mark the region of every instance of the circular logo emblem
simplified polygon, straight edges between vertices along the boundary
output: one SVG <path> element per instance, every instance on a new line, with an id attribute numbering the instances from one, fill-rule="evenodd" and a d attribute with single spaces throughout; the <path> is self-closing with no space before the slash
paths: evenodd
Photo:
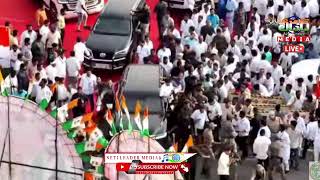
<path id="1" fill-rule="evenodd" d="M 309 172 L 312 179 L 313 180 L 320 180 L 320 164 L 319 162 L 316 162 L 312 163 L 309 170 L 311 172 Z"/>
<path id="2" fill-rule="evenodd" d="M 175 162 L 181 161 L 179 160 L 181 159 L 179 154 L 173 154 L 172 156 L 172 160 Z"/>

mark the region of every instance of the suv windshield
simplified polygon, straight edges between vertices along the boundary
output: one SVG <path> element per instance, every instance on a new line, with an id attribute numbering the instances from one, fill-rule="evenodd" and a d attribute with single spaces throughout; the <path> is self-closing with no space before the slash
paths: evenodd
<path id="1" fill-rule="evenodd" d="M 130 34 L 130 27 L 131 25 L 130 20 L 127 19 L 111 18 L 106 19 L 106 18 L 101 16 L 97 22 L 96 24 L 93 32 L 99 34 L 113 35 L 126 36 Z M 99 20 L 101 19 L 105 19 L 107 20 Z"/>

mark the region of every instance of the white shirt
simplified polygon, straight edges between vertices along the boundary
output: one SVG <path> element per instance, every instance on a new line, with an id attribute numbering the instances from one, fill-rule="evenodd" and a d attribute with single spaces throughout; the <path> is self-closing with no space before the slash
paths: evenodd
<path id="1" fill-rule="evenodd" d="M 50 30 L 48 26 L 42 25 L 40 29 L 39 28 L 39 32 L 42 36 L 41 41 L 45 44 L 47 39 L 48 33 L 49 35 Z"/>
<path id="2" fill-rule="evenodd" d="M 160 64 L 161 63 L 163 62 L 163 58 L 166 57 L 168 57 L 168 60 L 170 60 L 171 54 L 171 50 L 168 48 L 162 48 L 160 49 L 159 49 L 157 54 L 160 60 Z"/>
<path id="3" fill-rule="evenodd" d="M 218 89 L 218 93 L 221 98 L 222 99 L 226 99 L 228 96 L 228 91 L 225 85 L 223 85 Z"/>
<path id="4" fill-rule="evenodd" d="M 52 48 L 52 44 L 55 43 L 56 43 L 58 46 L 61 38 L 60 32 L 56 30 L 53 32 L 50 31 L 48 34 L 47 39 L 47 46 L 48 48 Z"/>
<path id="5" fill-rule="evenodd" d="M 307 4 L 308 9 L 309 7 L 310 17 L 315 17 L 319 15 L 319 4 L 317 0 L 310 0 Z"/>
<path id="6" fill-rule="evenodd" d="M 221 154 L 218 162 L 217 174 L 220 175 L 229 175 L 230 173 L 230 159 L 229 154 L 228 156 L 225 152 L 221 152 L 223 153 Z"/>
<path id="7" fill-rule="evenodd" d="M 281 66 L 278 65 L 275 69 L 273 66 L 272 66 L 270 70 L 271 73 L 272 71 L 272 76 L 276 84 L 277 82 L 278 84 L 280 77 L 284 76 L 283 75 L 283 71 L 281 67 Z"/>
<path id="8" fill-rule="evenodd" d="M 271 137 L 271 132 L 268 126 L 264 126 L 260 128 L 258 132 L 258 135 L 256 136 L 260 136 L 260 131 L 263 129 L 265 131 L 265 135 L 264 136 L 270 139 Z"/>
<path id="9" fill-rule="evenodd" d="M 18 81 L 17 76 L 11 77 L 10 74 L 5 78 L 4 82 L 4 86 L 5 88 L 9 88 L 10 89 L 9 91 L 10 93 L 12 89 L 13 91 L 12 93 L 16 92 L 16 91 L 18 87 Z"/>
<path id="10" fill-rule="evenodd" d="M 287 131 L 288 131 L 288 133 L 290 140 L 290 146 L 293 150 L 294 149 L 301 147 L 301 143 L 303 139 L 302 135 L 304 134 L 300 131 L 300 130 L 296 128 L 296 129 L 289 128 Z"/>
<path id="11" fill-rule="evenodd" d="M 56 75 L 57 77 L 61 77 L 65 78 L 66 76 L 66 59 L 65 57 L 61 58 L 59 55 L 55 60 L 56 68 L 57 71 Z"/>
<path id="12" fill-rule="evenodd" d="M 264 97 L 268 97 L 272 96 L 273 92 L 269 92 L 265 86 L 261 84 L 259 84 L 259 89 L 260 95 Z"/>
<path id="13" fill-rule="evenodd" d="M 56 67 L 54 67 L 51 65 L 50 65 L 46 67 L 46 71 L 48 79 L 52 81 L 53 82 L 55 82 L 55 77 L 57 77 L 57 71 Z"/>
<path id="14" fill-rule="evenodd" d="M 265 16 L 267 12 L 267 5 L 268 1 L 266 0 L 256 0 L 255 2 L 254 0 L 254 4 L 253 6 L 257 8 L 257 11 L 259 15 L 263 15 Z"/>
<path id="15" fill-rule="evenodd" d="M 37 37 L 37 33 L 36 32 L 32 30 L 31 34 L 30 32 L 29 34 L 28 30 L 27 30 L 23 31 L 23 32 L 20 37 L 20 45 L 21 47 L 24 46 L 24 41 L 26 38 L 30 38 L 30 44 L 31 44 L 35 41 Z"/>
<path id="16" fill-rule="evenodd" d="M 208 114 L 209 118 L 213 120 L 214 118 L 218 116 L 222 116 L 222 109 L 220 103 L 218 103 L 217 101 L 213 104 L 207 104 L 208 112 Z"/>
<path id="17" fill-rule="evenodd" d="M 38 91 L 37 89 L 36 101 L 38 104 L 44 99 L 45 99 L 49 102 L 51 99 L 52 93 L 49 87 L 45 86 L 44 88 L 39 87 Z"/>
<path id="18" fill-rule="evenodd" d="M 271 36 L 268 34 L 260 36 L 260 38 L 259 38 L 257 43 L 260 44 L 261 43 L 265 46 L 266 46 L 272 47 L 272 36 Z"/>
<path id="19" fill-rule="evenodd" d="M 302 117 L 298 117 L 297 122 L 297 124 L 296 129 L 300 130 L 304 135 L 306 132 L 306 127 L 304 119 Z"/>
<path id="20" fill-rule="evenodd" d="M 189 33 L 189 28 L 192 26 L 194 26 L 194 24 L 192 20 L 190 19 L 186 20 L 188 21 L 182 20 L 181 23 L 180 30 L 182 34 L 182 37 L 187 36 Z"/>
<path id="21" fill-rule="evenodd" d="M 256 158 L 262 160 L 264 160 L 268 158 L 268 150 L 271 143 L 271 142 L 270 138 L 269 138 L 265 136 L 257 136 L 257 137 L 254 142 L 253 145 L 253 151 L 256 155 Z"/>
<path id="22" fill-rule="evenodd" d="M 86 8 L 86 4 L 85 6 L 86 1 L 84 0 L 78 0 L 76 6 L 75 12 L 80 13 L 86 14 L 84 13 L 86 13 L 83 9 L 82 7 Z"/>
<path id="23" fill-rule="evenodd" d="M 308 140 L 314 140 L 317 132 L 318 130 L 318 122 L 316 121 L 312 121 L 314 122 L 310 122 L 307 124 L 306 131 L 307 129 L 306 134 L 307 135 L 305 135 Z"/>
<path id="24" fill-rule="evenodd" d="M 285 18 L 288 18 L 292 16 L 293 14 L 293 8 L 292 3 L 291 5 L 288 1 L 284 6 Z"/>
<path id="25" fill-rule="evenodd" d="M 66 64 L 66 69 L 69 77 L 77 77 L 79 75 L 79 71 L 81 68 L 80 64 L 79 63 L 77 58 L 75 57 L 71 57 L 67 59 Z"/>
<path id="26" fill-rule="evenodd" d="M 160 90 L 160 97 L 169 98 L 171 96 L 174 89 L 173 85 L 172 84 L 171 82 L 169 86 L 165 83 L 166 84 L 161 85 Z"/>
<path id="27" fill-rule="evenodd" d="M 272 77 L 268 78 L 270 79 L 265 79 L 264 82 L 265 87 L 266 87 L 269 92 L 269 93 L 273 94 L 274 89 L 274 85 L 275 85 L 274 81 Z"/>
<path id="28" fill-rule="evenodd" d="M 75 58 L 76 56 L 78 60 L 81 64 L 84 60 L 84 55 L 85 55 L 89 56 L 90 54 L 86 46 L 83 42 L 77 42 L 74 46 Z"/>
<path id="29" fill-rule="evenodd" d="M 208 118 L 206 110 L 205 112 L 204 110 L 202 114 L 201 111 L 198 109 L 196 110 L 192 113 L 191 118 L 193 119 L 195 126 L 196 129 L 204 129 L 205 122 L 209 121 Z"/>
<path id="30" fill-rule="evenodd" d="M 238 120 L 237 123 L 237 131 L 239 131 L 238 134 L 240 137 L 248 136 L 250 131 L 250 123 L 248 119 L 249 118 L 244 117 L 244 118 Z"/>
<path id="31" fill-rule="evenodd" d="M 160 63 L 160 67 L 161 65 L 169 76 L 172 68 L 173 68 L 173 64 L 171 62 L 167 62 L 167 64 Z"/>
<path id="32" fill-rule="evenodd" d="M 251 2 L 253 1 L 249 0 L 240 0 L 237 2 L 241 3 L 239 2 L 243 2 L 244 11 L 246 12 L 250 12 L 251 8 Z"/>
<path id="33" fill-rule="evenodd" d="M 146 57 L 148 57 L 151 53 L 151 49 L 145 44 L 141 46 L 140 44 L 137 48 L 137 52 L 139 57 L 139 64 L 144 64 L 143 58 L 144 59 Z"/>
<path id="34" fill-rule="evenodd" d="M 292 66 L 292 55 L 293 54 L 289 53 L 287 55 L 283 52 L 284 53 L 281 53 L 279 60 L 280 58 L 280 64 L 283 69 L 286 70 L 290 67 Z"/>
<path id="35" fill-rule="evenodd" d="M 319 127 L 318 127 L 315 134 L 314 143 L 314 148 L 316 149 L 320 149 L 320 131 Z"/>
<path id="36" fill-rule="evenodd" d="M 92 95 L 94 92 L 95 88 L 97 84 L 97 77 L 93 74 L 92 73 L 90 77 L 88 77 L 86 73 L 84 74 L 83 74 L 81 79 L 80 82 L 80 87 L 82 88 L 82 92 L 86 95 Z"/>
<path id="37" fill-rule="evenodd" d="M 300 14 L 299 17 L 303 19 L 304 18 L 309 18 L 310 14 L 310 11 L 308 5 L 306 7 L 302 8 L 300 13 L 298 14 Z"/>

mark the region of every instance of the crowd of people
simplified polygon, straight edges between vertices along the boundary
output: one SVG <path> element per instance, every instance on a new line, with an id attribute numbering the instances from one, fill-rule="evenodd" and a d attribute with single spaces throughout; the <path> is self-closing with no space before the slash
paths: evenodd
<path id="1" fill-rule="evenodd" d="M 292 65 L 305 59 L 320 58 L 320 27 L 315 25 L 310 28 L 311 41 L 305 44 L 305 53 L 292 53 L 282 52 L 283 43 L 277 42 L 277 37 L 283 35 L 273 26 L 269 26 L 268 22 L 296 16 L 313 20 L 319 18 L 319 2 L 315 0 L 282 0 L 257 0 L 253 2 L 245 0 L 202 1 L 201 8 L 195 8 L 190 14 L 187 10 L 180 23 L 169 11 L 167 2 L 160 0 L 153 11 L 147 4 L 141 11 L 130 13 L 139 15 L 142 26 L 138 45 L 133 51 L 132 62 L 140 64 L 158 64 L 164 71 L 164 81 L 160 88 L 160 97 L 166 100 L 168 111 L 168 135 L 175 134 L 173 141 L 178 143 L 178 152 L 182 149 L 189 136 L 193 136 L 196 145 L 204 145 L 206 150 L 202 157 L 219 159 L 217 172 L 221 180 L 234 179 L 229 167 L 253 155 L 258 160 L 257 173 L 253 179 L 264 179 L 267 172 L 280 172 L 283 178 L 288 171 L 299 168 L 299 157 L 306 158 L 308 148 L 314 147 L 314 160 L 318 161 L 320 149 L 320 110 L 317 105 L 320 94 L 320 77 L 311 75 L 306 78 L 298 78 L 291 74 Z M 88 67 L 83 74 L 82 63 L 88 52 L 83 39 L 79 36 L 67 59 L 63 47 L 65 23 L 63 8 L 53 22 L 46 14 L 45 6 L 41 6 L 36 13 L 37 28 L 27 24 L 26 30 L 18 37 L 18 32 L 9 21 L 4 24 L 10 31 L 10 72 L 1 88 L 11 94 L 26 97 L 40 104 L 45 98 L 52 106 L 60 106 L 75 98 L 81 97 L 90 104 L 91 111 L 96 111 L 96 96 L 100 95 L 103 88 L 113 91 L 113 82 L 104 83 Z M 150 14 L 154 11 L 157 16 L 160 44 L 159 48 L 154 47 L 154 43 L 150 38 Z M 283 103 L 273 104 L 268 115 L 253 102 L 257 97 L 268 99 L 281 98 Z M 87 29 L 84 1 L 79 0 L 78 6 L 79 21 L 78 32 L 83 21 Z M 74 112 L 75 117 L 86 113 L 83 107 Z M 221 151 L 216 149 L 216 144 L 223 144 Z"/>

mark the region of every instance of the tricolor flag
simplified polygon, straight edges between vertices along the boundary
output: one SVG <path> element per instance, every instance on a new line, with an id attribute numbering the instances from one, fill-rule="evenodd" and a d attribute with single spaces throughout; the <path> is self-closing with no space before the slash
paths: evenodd
<path id="1" fill-rule="evenodd" d="M 1 69 L 0 71 L 0 81 L 1 95 L 4 96 L 8 96 L 9 95 L 7 89 L 8 88 L 5 88 L 3 75 L 2 74 Z"/>
<path id="2" fill-rule="evenodd" d="M 103 162 L 103 158 L 101 157 L 97 157 L 91 156 L 90 160 L 90 164 L 95 167 L 101 166 Z"/>
<path id="3" fill-rule="evenodd" d="M 95 151 L 96 149 L 96 142 L 85 141 L 80 143 L 75 144 L 75 147 L 76 151 L 79 155 L 85 152 L 90 151 Z"/>
<path id="4" fill-rule="evenodd" d="M 110 126 L 111 127 L 111 131 L 112 135 L 115 135 L 117 132 L 114 121 L 114 117 L 113 119 L 112 113 L 110 109 L 107 110 L 106 119 Z"/>
<path id="5" fill-rule="evenodd" d="M 179 144 L 175 143 L 170 147 L 169 148 L 166 152 L 177 152 L 178 150 L 178 145 Z"/>
<path id="6" fill-rule="evenodd" d="M 149 128 L 149 122 L 148 115 L 149 117 L 148 107 L 146 106 L 144 110 L 144 118 L 142 122 L 143 124 L 143 128 L 142 133 L 144 136 L 148 136 L 150 135 Z"/>
<path id="7" fill-rule="evenodd" d="M 61 122 L 65 122 L 67 117 L 68 117 L 68 111 L 76 107 L 78 104 L 79 99 L 75 99 L 69 102 L 69 103 L 62 106 L 58 108 L 53 109 L 50 114 L 51 114 L 52 117 L 59 120 Z M 42 102 L 39 104 L 43 106 L 43 107 L 40 106 L 41 109 L 43 109 L 46 104 L 45 103 L 41 104 Z"/>
<path id="8" fill-rule="evenodd" d="M 94 124 L 93 126 L 89 128 L 92 129 L 89 135 L 89 142 L 95 142 L 96 144 L 96 150 L 99 151 L 104 148 L 107 147 L 108 143 L 109 143 L 105 138 L 103 135 L 102 131 L 96 126 Z"/>
<path id="9" fill-rule="evenodd" d="M 71 120 L 69 120 L 63 123 L 62 126 L 63 130 L 68 131 L 72 130 L 72 129 L 80 127 L 82 123 L 81 120 L 82 120 L 82 116 L 80 116 Z"/>
<path id="10" fill-rule="evenodd" d="M 194 145 L 193 140 L 193 139 L 192 135 L 189 135 L 189 137 L 187 141 L 182 150 L 182 152 L 187 153 L 189 148 L 193 146 Z"/>
<path id="11" fill-rule="evenodd" d="M 2 68 L 10 68 L 10 34 L 9 29 L 5 27 L 0 27 L 0 63 L 2 66 Z"/>
<path id="12" fill-rule="evenodd" d="M 138 129 L 142 131 L 141 119 L 140 114 L 141 110 L 141 106 L 140 101 L 137 101 L 135 107 L 135 109 L 134 120 L 137 125 L 137 127 L 140 128 Z"/>
<path id="13" fill-rule="evenodd" d="M 132 132 L 133 129 L 132 126 L 130 118 L 130 116 L 126 101 L 125 97 L 122 95 L 121 98 L 121 104 L 122 108 L 124 111 L 126 115 L 128 122 L 128 131 L 131 132 Z"/>
<path id="14" fill-rule="evenodd" d="M 116 119 L 119 120 L 120 120 L 119 125 L 121 130 L 125 129 L 123 127 L 122 113 L 119 100 L 117 94 L 116 96 L 115 102 L 116 110 Z"/>

